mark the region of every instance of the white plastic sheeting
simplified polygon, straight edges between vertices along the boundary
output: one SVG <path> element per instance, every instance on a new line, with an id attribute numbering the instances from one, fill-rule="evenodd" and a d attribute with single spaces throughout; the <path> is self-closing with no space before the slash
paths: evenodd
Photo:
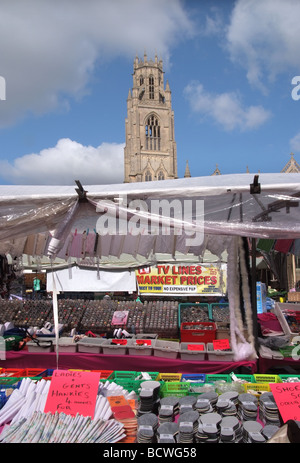
<path id="1" fill-rule="evenodd" d="M 25 252 L 33 256 L 42 255 L 52 257 L 84 259 L 95 264 L 95 259 L 100 259 L 102 265 L 113 267 L 149 265 L 163 260 L 199 258 L 206 249 L 219 256 L 227 247 L 228 235 L 263 238 L 298 238 L 300 234 L 300 174 L 259 174 L 260 191 L 257 195 L 250 192 L 255 176 L 251 174 L 226 175 L 117 185 L 85 186 L 86 199 L 81 202 L 74 186 L 0 186 L 0 254 L 9 253 L 16 256 Z"/>

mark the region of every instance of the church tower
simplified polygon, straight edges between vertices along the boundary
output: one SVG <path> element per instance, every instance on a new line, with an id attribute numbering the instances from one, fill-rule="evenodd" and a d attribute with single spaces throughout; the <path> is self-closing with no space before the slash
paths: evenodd
<path id="1" fill-rule="evenodd" d="M 125 120 L 125 128 L 126 142 L 124 150 L 124 183 L 170 179 L 177 178 L 177 150 L 174 135 L 174 114 L 171 103 L 171 93 L 168 81 L 164 87 L 164 74 L 162 61 L 155 56 L 155 60 L 146 60 L 148 55 L 144 54 L 144 59 L 135 58 L 133 69 L 133 86 L 128 95 L 127 102 L 127 116 Z"/>

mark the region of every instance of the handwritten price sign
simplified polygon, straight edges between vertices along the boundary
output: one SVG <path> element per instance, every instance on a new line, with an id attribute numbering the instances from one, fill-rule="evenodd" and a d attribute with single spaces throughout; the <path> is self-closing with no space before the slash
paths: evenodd
<path id="1" fill-rule="evenodd" d="M 282 418 L 284 422 L 288 421 L 289 419 L 294 420 L 300 420 L 300 383 L 271 383 L 270 386 L 272 392 L 280 413 Z"/>
<path id="2" fill-rule="evenodd" d="M 213 344 L 214 350 L 226 350 L 230 349 L 230 344 L 228 339 L 221 339 L 217 340 L 213 340 Z"/>
<path id="3" fill-rule="evenodd" d="M 187 347 L 188 350 L 193 351 L 204 351 L 204 345 L 202 344 L 188 344 Z"/>
<path id="4" fill-rule="evenodd" d="M 44 411 L 45 413 L 49 412 L 53 413 L 58 412 L 62 412 L 66 414 L 74 416 L 78 413 L 84 416 L 91 416 L 93 419 L 100 377 L 100 373 L 80 371 L 75 371 L 55 370 L 53 373 Z"/>

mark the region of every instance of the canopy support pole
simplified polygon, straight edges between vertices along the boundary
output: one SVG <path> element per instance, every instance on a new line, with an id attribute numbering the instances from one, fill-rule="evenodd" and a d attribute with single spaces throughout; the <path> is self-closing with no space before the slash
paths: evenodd
<path id="1" fill-rule="evenodd" d="M 258 334 L 257 311 L 257 301 L 256 278 L 256 238 L 252 238 L 251 243 L 251 295 L 252 311 L 253 329 L 253 333 L 255 341 L 255 348 L 257 352 L 258 350 Z"/>

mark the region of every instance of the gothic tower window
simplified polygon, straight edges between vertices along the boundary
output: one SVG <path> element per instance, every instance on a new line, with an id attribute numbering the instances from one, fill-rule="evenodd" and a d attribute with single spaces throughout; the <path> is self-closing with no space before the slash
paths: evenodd
<path id="1" fill-rule="evenodd" d="M 154 97 L 154 78 L 155 77 L 151 76 L 149 78 L 149 97 L 150 101 L 152 99 L 153 101 Z"/>
<path id="2" fill-rule="evenodd" d="M 150 171 L 148 169 L 145 174 L 145 181 L 152 181 L 152 176 Z"/>
<path id="3" fill-rule="evenodd" d="M 126 103 L 127 111 L 125 122 L 124 175 L 124 183 L 163 180 L 177 178 L 177 149 L 174 134 L 174 112 L 172 108 L 171 93 L 168 81 L 164 85 L 163 61 L 156 56 L 149 61 L 145 52 L 143 59 L 135 56 L 133 64 L 133 72 L 132 76 L 133 84 L 127 95 Z"/>
<path id="4" fill-rule="evenodd" d="M 156 150 L 156 151 L 160 150 L 160 127 L 159 123 L 158 118 L 153 115 L 149 116 L 146 122 L 145 130 L 146 138 L 146 149 L 149 150 Z"/>

